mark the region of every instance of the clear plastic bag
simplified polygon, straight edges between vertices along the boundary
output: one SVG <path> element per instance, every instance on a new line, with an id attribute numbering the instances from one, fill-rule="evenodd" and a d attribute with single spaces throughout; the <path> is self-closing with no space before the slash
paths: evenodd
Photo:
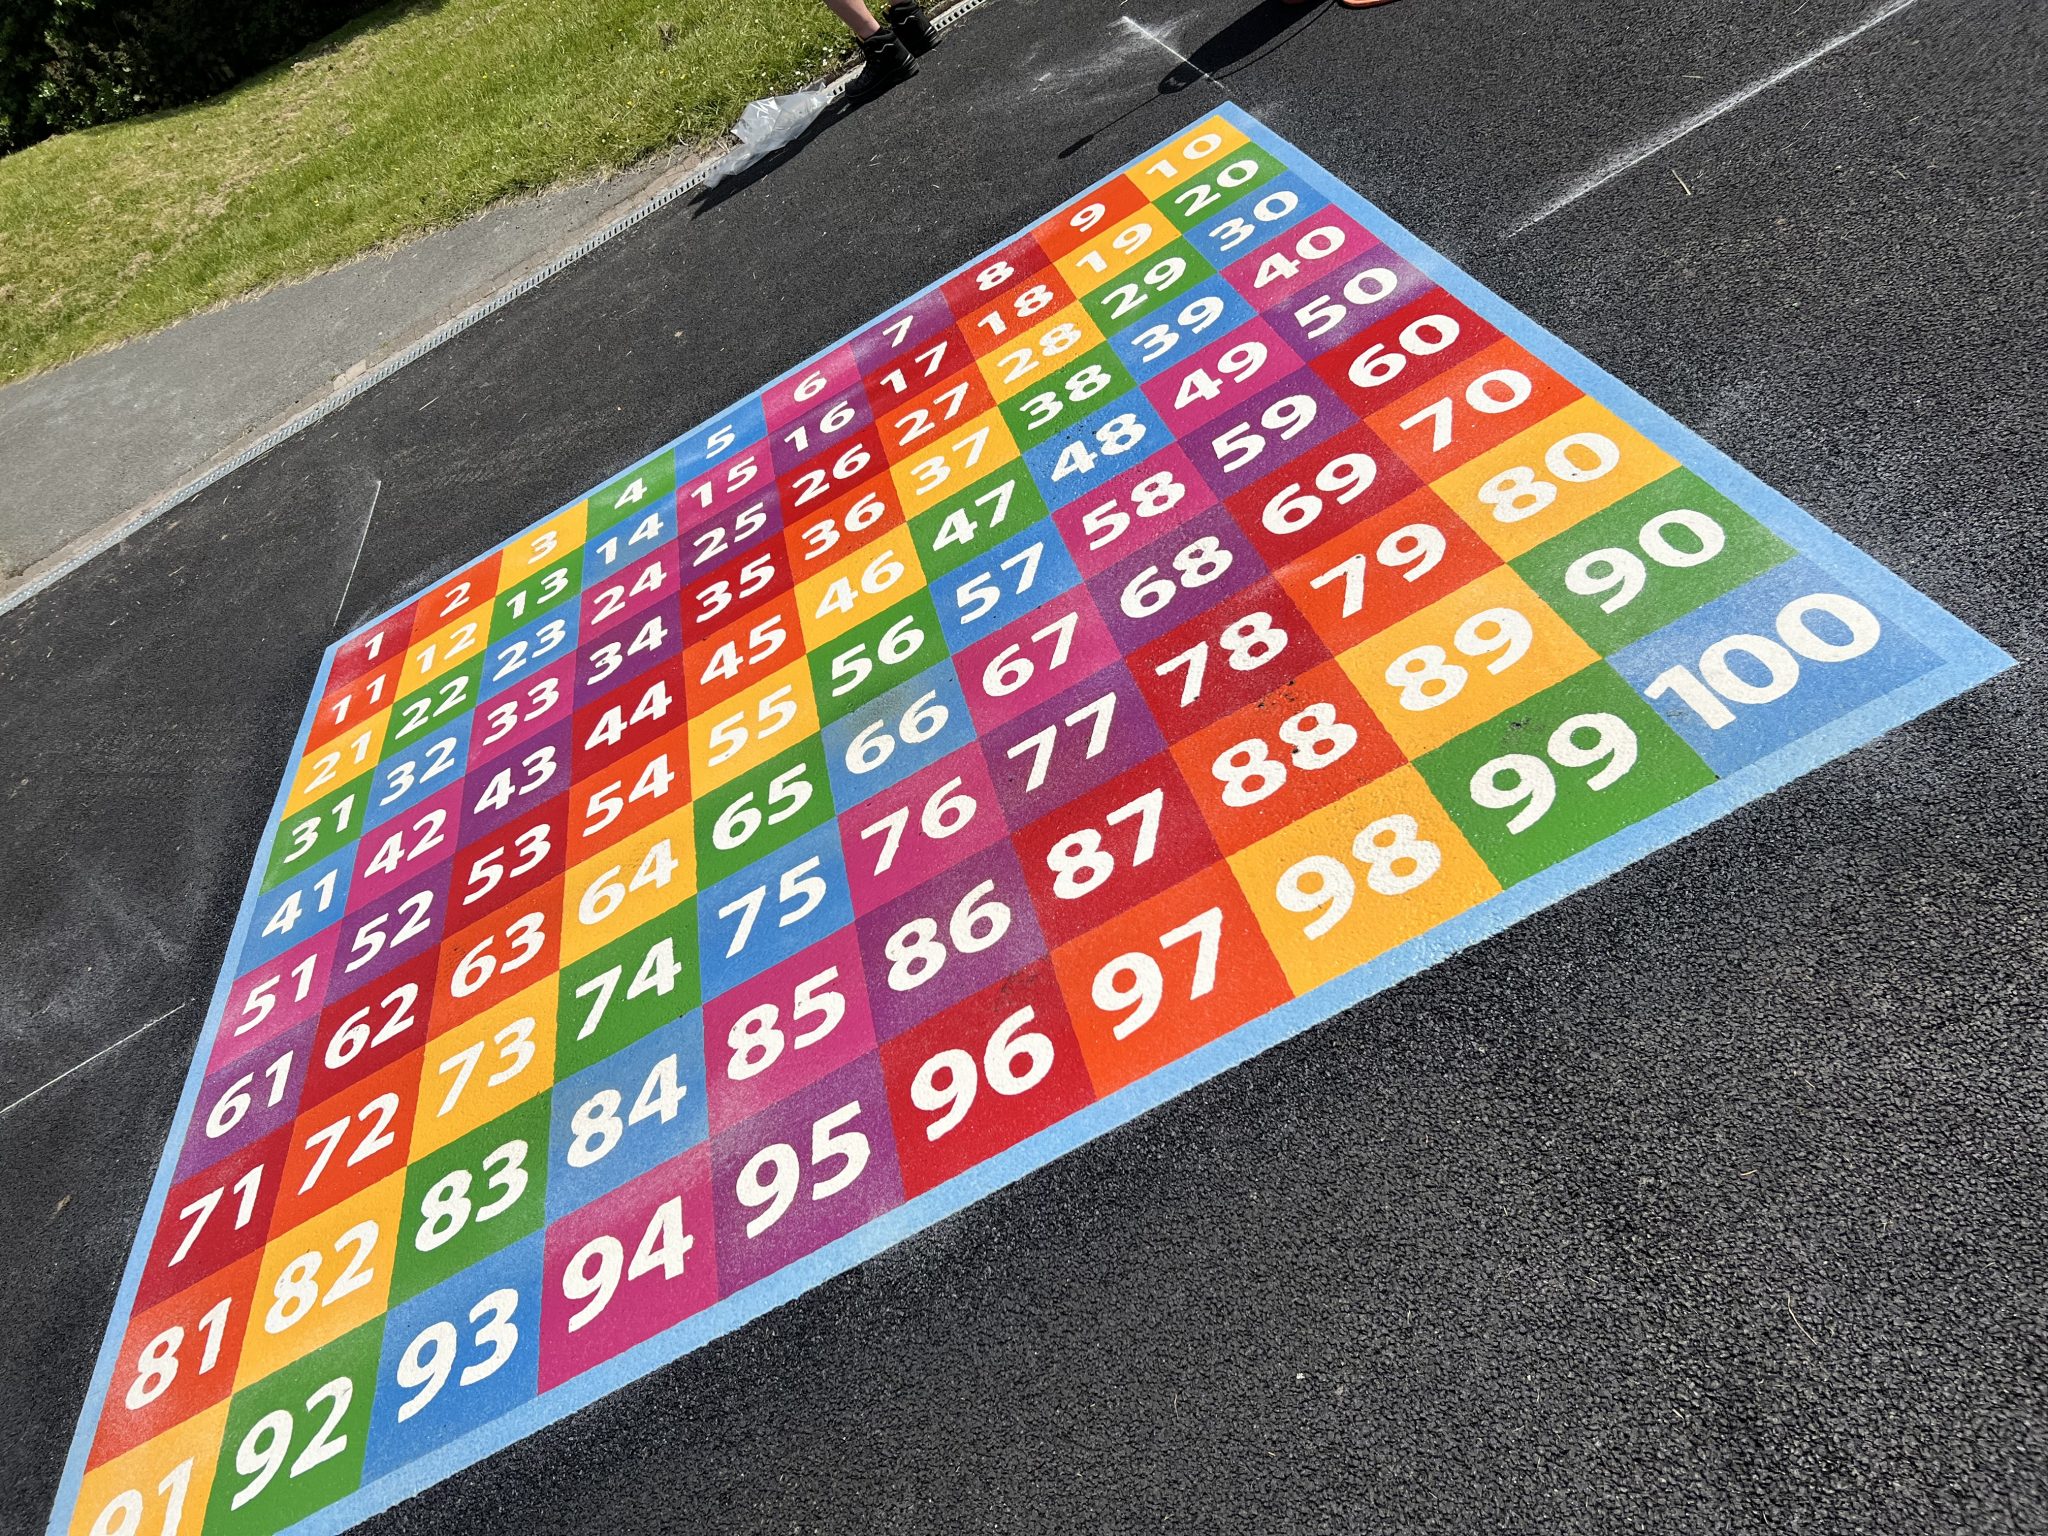
<path id="1" fill-rule="evenodd" d="M 708 170 L 704 185 L 711 186 L 742 171 L 797 138 L 824 109 L 829 99 L 823 92 L 804 91 L 749 102 L 732 130 L 739 146 L 722 157 Z"/>

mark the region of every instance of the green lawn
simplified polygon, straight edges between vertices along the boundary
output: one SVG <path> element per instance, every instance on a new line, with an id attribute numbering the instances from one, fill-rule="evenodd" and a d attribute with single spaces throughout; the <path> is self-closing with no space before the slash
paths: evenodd
<path id="1" fill-rule="evenodd" d="M 65 135 L 0 159 L 0 383 L 274 283 L 335 265 L 374 247 L 452 223 L 504 196 L 628 164 L 665 145 L 713 139 L 750 99 L 796 87 L 848 49 L 845 31 L 816 0 L 424 0 L 385 8 L 224 95 L 191 107 Z"/>

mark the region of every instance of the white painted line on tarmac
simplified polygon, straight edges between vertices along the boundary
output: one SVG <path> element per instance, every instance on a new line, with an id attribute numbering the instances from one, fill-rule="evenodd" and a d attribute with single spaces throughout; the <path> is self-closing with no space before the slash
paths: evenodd
<path id="1" fill-rule="evenodd" d="M 338 603 L 333 622 L 333 627 L 339 628 L 343 611 L 365 548 L 376 505 L 381 495 L 381 477 L 374 480 L 373 496 L 365 520 L 355 555 Z"/>
<path id="2" fill-rule="evenodd" d="M 1220 89 L 1220 84 L 1208 71 L 1146 27 L 1127 15 L 1120 15 L 1119 20 L 1124 27 L 1149 41 L 1198 73 Z"/>
<path id="3" fill-rule="evenodd" d="M 1918 0 L 1893 0 L 1853 28 L 1832 38 L 1787 65 L 1743 87 L 1648 140 L 1627 149 L 1566 189 L 1563 193 L 1513 227 L 1505 237 L 1510 240 L 1541 223 L 1656 154 L 1763 92 L 1785 81 L 1875 27 L 1910 8 Z"/>
<path id="4" fill-rule="evenodd" d="M 36 1087 L 0 1109 L 0 1117 L 5 1115 L 50 1087 L 142 1034 L 190 1005 L 188 1001 L 179 1004 Z"/>

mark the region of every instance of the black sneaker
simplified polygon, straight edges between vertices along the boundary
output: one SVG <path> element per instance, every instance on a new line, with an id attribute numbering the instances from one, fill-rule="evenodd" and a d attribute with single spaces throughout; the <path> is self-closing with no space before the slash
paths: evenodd
<path id="1" fill-rule="evenodd" d="M 865 60 L 864 68 L 850 88 L 849 96 L 856 101 L 870 98 L 917 74 L 918 66 L 903 42 L 891 26 L 885 25 L 872 35 L 857 41 Z"/>
<path id="2" fill-rule="evenodd" d="M 921 0 L 893 0 L 886 12 L 886 22 L 912 55 L 922 56 L 938 45 L 939 37 Z"/>

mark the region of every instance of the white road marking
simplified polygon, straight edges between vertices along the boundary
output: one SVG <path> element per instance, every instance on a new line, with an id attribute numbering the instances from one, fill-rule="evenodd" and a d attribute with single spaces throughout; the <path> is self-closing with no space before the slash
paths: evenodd
<path id="1" fill-rule="evenodd" d="M 339 599 L 333 625 L 339 626 L 348 595 L 364 551 L 376 504 L 381 494 L 381 479 L 375 479 L 372 500 L 368 510 L 357 550 Z"/>
<path id="2" fill-rule="evenodd" d="M 38 1086 L 0 1109 L 0 1115 L 6 1114 L 53 1085 L 112 1051 L 189 1006 L 189 1002 L 182 1002 L 174 1007 Z"/>
<path id="3" fill-rule="evenodd" d="M 1853 28 L 1827 41 L 1791 63 L 1743 87 L 1643 143 L 1631 147 L 1567 188 L 1564 192 L 1513 227 L 1505 237 L 1510 240 L 1541 223 L 1656 154 L 1766 90 L 1786 80 L 1875 27 L 1911 7 L 1918 0 L 1892 0 Z"/>
<path id="4" fill-rule="evenodd" d="M 1202 67 L 1156 34 L 1126 14 L 1118 18 L 1125 28 L 1141 36 L 1189 67 L 1221 89 L 1220 83 Z M 1906 0 L 1907 4 L 1914 0 Z"/>

